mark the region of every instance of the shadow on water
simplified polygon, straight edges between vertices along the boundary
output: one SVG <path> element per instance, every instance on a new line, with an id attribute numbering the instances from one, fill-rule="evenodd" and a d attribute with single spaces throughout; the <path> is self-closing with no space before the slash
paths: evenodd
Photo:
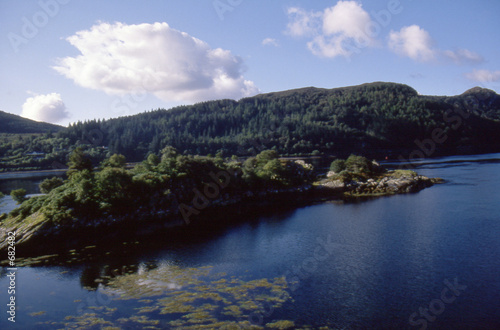
<path id="1" fill-rule="evenodd" d="M 233 231 L 243 226 L 257 227 L 264 222 L 279 223 L 288 218 L 301 206 L 311 205 L 309 202 L 297 200 L 292 203 L 256 202 L 203 210 L 198 217 L 191 217 L 192 222 L 188 225 L 184 223 L 176 227 L 165 227 L 165 220 L 153 220 L 143 228 L 133 225 L 119 225 L 112 228 L 95 230 L 79 231 L 77 235 L 69 236 L 61 236 L 43 245 L 36 241 L 25 245 L 18 253 L 17 265 L 47 268 L 61 266 L 69 270 L 81 271 L 80 281 L 81 287 L 91 291 L 97 289 L 100 283 L 106 284 L 107 280 L 121 275 L 137 273 L 139 269 L 146 270 L 152 270 L 158 267 L 158 263 L 167 253 L 171 258 L 171 262 L 175 265 L 182 266 L 182 251 L 188 250 L 200 250 Z"/>
<path id="2" fill-rule="evenodd" d="M 488 154 L 480 155 L 480 158 L 476 155 L 464 156 L 442 157 L 432 158 L 416 159 L 409 162 L 380 161 L 381 164 L 390 168 L 404 168 L 408 166 L 418 168 L 445 168 L 453 166 L 466 166 L 471 163 L 487 164 L 488 163 L 500 163 L 500 159 L 497 153 L 493 154 Z M 436 165 L 432 167 L 426 167 L 430 165 Z"/>
<path id="3" fill-rule="evenodd" d="M 274 200 L 248 203 L 204 210 L 188 225 L 184 223 L 179 226 L 166 228 L 163 220 L 153 221 L 143 228 L 130 225 L 120 225 L 104 230 L 79 231 L 77 236 L 53 240 L 51 244 L 42 246 L 37 241 L 22 248 L 26 258 L 17 260 L 22 264 L 39 267 L 61 266 L 69 270 L 80 271 L 80 285 L 87 290 L 96 291 L 100 283 L 106 284 L 109 280 L 118 276 L 137 273 L 140 269 L 148 271 L 157 268 L 167 254 L 172 265 L 183 266 L 183 253 L 188 250 L 200 251 L 219 239 L 244 226 L 255 229 L 264 223 L 280 223 L 288 219 L 302 207 L 323 203 L 348 204 L 370 203 L 382 198 L 388 198 L 392 196 L 366 197 L 353 197 L 341 199 L 316 199 L 298 198 L 297 194 L 292 194 L 278 203 Z M 40 256 L 29 258 L 30 254 Z"/>

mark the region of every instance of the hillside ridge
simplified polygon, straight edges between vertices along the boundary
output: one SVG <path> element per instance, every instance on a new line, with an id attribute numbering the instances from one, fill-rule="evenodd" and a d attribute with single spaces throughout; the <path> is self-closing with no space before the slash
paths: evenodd
<path id="1" fill-rule="evenodd" d="M 61 130 L 65 127 L 44 122 L 40 122 L 32 120 L 13 114 L 5 112 L 0 110 L 0 133 L 16 134 L 39 133 L 56 132 Z"/>

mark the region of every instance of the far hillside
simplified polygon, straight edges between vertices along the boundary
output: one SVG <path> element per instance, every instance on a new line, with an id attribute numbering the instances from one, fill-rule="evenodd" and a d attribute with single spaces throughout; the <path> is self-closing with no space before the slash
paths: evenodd
<path id="1" fill-rule="evenodd" d="M 28 119 L 12 114 L 0 111 L 0 133 L 17 134 L 38 133 L 57 132 L 63 129 L 64 127 L 43 122 L 39 122 Z"/>
<path id="2" fill-rule="evenodd" d="M 168 144 L 187 154 L 216 154 L 246 156 L 253 155 L 265 149 L 272 149 L 283 155 L 325 154 L 346 156 L 353 152 L 376 157 L 407 155 L 419 146 L 415 142 L 432 138 L 436 128 L 443 131 L 432 155 L 447 154 L 474 153 L 500 150 L 500 96 L 491 90 L 475 88 L 457 96 L 421 96 L 410 86 L 392 83 L 371 83 L 363 85 L 332 89 L 324 89 L 312 87 L 259 95 L 239 100 L 220 100 L 179 107 L 168 110 L 162 109 L 127 117 L 103 121 L 91 121 L 75 124 L 58 134 L 75 142 L 91 135 L 93 143 L 108 147 L 111 153 L 122 153 L 130 160 L 141 160 L 149 153 L 157 153 Z"/>

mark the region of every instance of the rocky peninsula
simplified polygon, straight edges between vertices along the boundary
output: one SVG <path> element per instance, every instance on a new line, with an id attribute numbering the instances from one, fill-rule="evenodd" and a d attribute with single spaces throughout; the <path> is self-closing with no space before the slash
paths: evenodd
<path id="1" fill-rule="evenodd" d="M 109 159 L 97 173 L 91 172 L 82 155 L 73 156 L 68 179 L 63 182 L 45 182 L 46 194 L 28 199 L 12 212 L 1 216 L 1 233 L 5 238 L 8 232 L 15 232 L 16 244 L 40 247 L 53 246 L 55 241 L 69 249 L 76 245 L 93 244 L 96 239 L 119 234 L 125 227 L 129 234 L 151 232 L 157 229 L 187 225 L 194 221 L 203 210 L 210 209 L 216 212 L 232 205 L 297 200 L 308 202 L 417 192 L 443 180 L 427 178 L 409 170 L 388 171 L 378 164 L 359 156 L 352 156 L 345 160 L 335 160 L 327 174 L 314 173 L 311 165 L 299 160 L 281 160 L 274 152 L 264 152 L 242 163 L 236 160 L 226 161 L 219 159 L 180 156 L 173 150 L 167 150 L 161 158 L 150 157 L 131 171 L 123 168 L 124 160 L 117 156 Z M 8 240 L 1 240 L 0 250 L 7 250 Z"/>

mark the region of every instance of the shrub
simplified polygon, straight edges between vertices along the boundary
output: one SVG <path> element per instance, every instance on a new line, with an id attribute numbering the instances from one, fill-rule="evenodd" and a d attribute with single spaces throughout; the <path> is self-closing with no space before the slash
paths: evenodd
<path id="1" fill-rule="evenodd" d="M 64 181 L 61 178 L 57 177 L 52 177 L 54 178 L 46 179 L 38 185 L 42 194 L 47 194 L 54 189 L 62 185 L 63 185 Z"/>
<path id="2" fill-rule="evenodd" d="M 346 161 L 345 164 L 346 170 L 350 172 L 357 173 L 362 172 L 366 173 L 370 173 L 372 169 L 372 165 L 370 161 L 366 158 L 362 156 L 352 155 L 350 155 Z"/>
<path id="3" fill-rule="evenodd" d="M 103 167 L 124 168 L 126 164 L 126 157 L 120 154 L 114 154 L 102 162 L 102 167 Z M 156 156 L 157 159 L 158 157 L 156 155 L 151 155 L 148 157 L 148 161 L 150 161 L 150 156 Z M 158 160 L 157 164 L 158 162 L 159 164 L 159 159 Z"/>
<path id="4" fill-rule="evenodd" d="M 22 204 L 26 199 L 26 193 L 27 193 L 25 189 L 21 188 L 22 189 L 18 189 L 11 191 L 10 195 L 12 196 L 13 200 L 17 202 L 18 204 Z"/>
<path id="5" fill-rule="evenodd" d="M 338 174 L 337 178 L 341 180 L 342 182 L 347 183 L 353 180 L 353 175 L 349 172 L 345 170 L 343 170 Z"/>
<path id="6" fill-rule="evenodd" d="M 66 175 L 70 176 L 76 172 L 87 170 L 92 171 L 92 163 L 89 157 L 84 153 L 82 148 L 81 147 L 77 147 L 71 154 L 69 158 L 69 168 Z"/>
<path id="7" fill-rule="evenodd" d="M 345 160 L 341 159 L 337 159 L 333 161 L 330 166 L 330 171 L 332 171 L 336 173 L 340 173 L 342 171 L 346 169 L 345 162 Z"/>

